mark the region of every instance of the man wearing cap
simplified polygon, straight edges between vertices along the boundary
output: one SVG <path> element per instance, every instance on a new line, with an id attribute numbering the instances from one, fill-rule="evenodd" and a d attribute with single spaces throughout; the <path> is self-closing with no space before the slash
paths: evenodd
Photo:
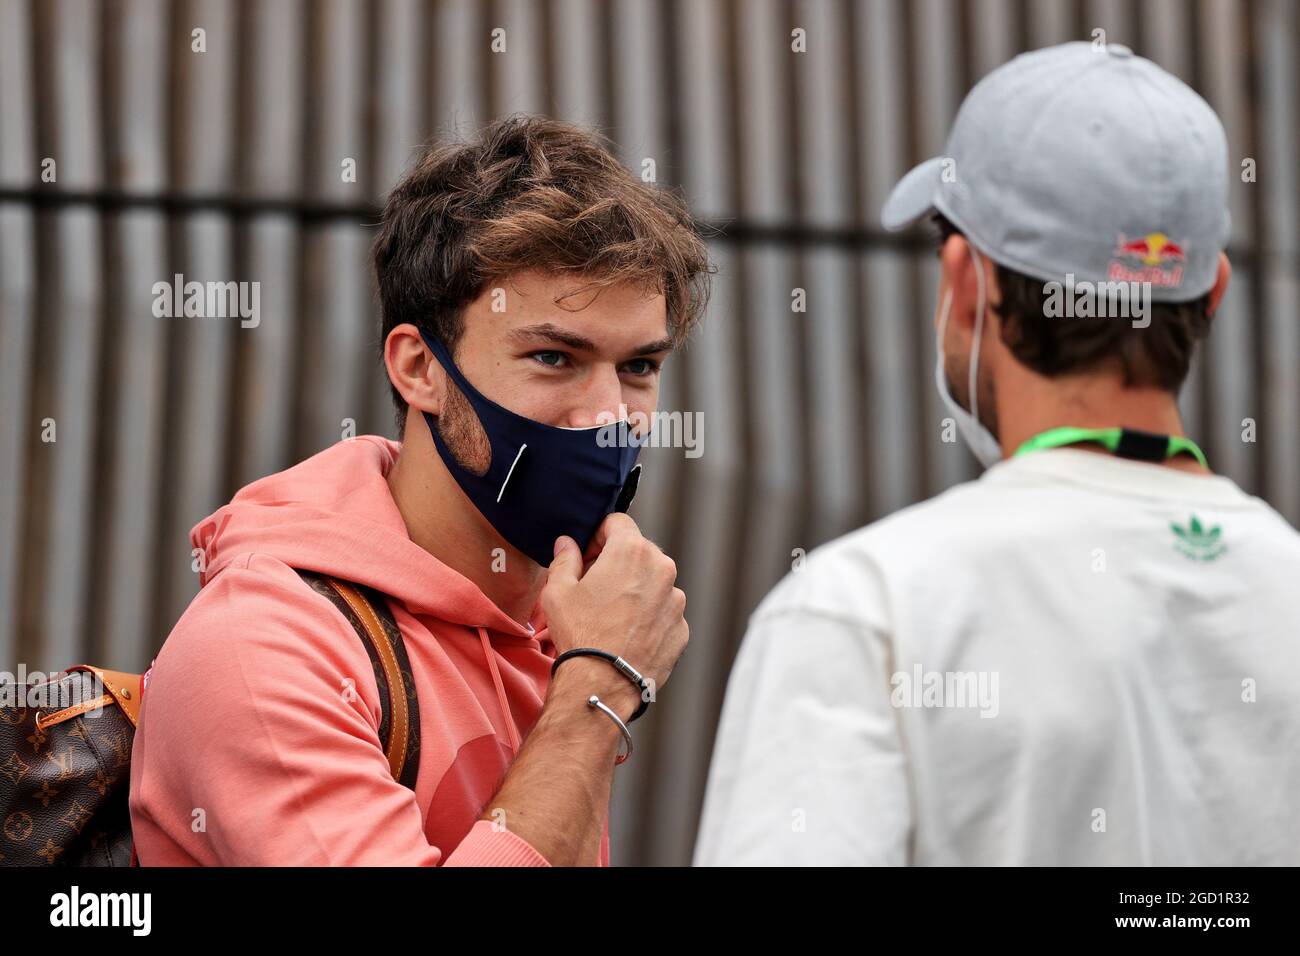
<path id="1" fill-rule="evenodd" d="M 1162 865 L 1300 864 L 1300 600 L 1300 537 L 1274 510 L 1210 469 L 1195 442 L 1183 433 L 1175 396 L 1228 284 L 1228 154 L 1223 127 L 1209 106 L 1182 82 L 1123 47 L 1072 43 L 1019 56 L 980 81 L 960 107 L 944 156 L 922 164 L 900 182 L 883 210 L 884 226 L 896 230 L 928 218 L 941 230 L 936 379 L 954 422 L 987 470 L 982 477 L 814 550 L 757 608 L 729 679 L 696 849 L 696 864 Z"/>

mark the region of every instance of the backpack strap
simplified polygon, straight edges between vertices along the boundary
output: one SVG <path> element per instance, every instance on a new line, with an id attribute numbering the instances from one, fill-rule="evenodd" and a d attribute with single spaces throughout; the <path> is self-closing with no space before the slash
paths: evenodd
<path id="1" fill-rule="evenodd" d="M 384 595 L 369 588 L 314 572 L 295 569 L 305 583 L 336 606 L 361 639 L 371 660 L 380 696 L 381 718 L 379 733 L 394 779 L 410 789 L 415 790 L 420 744 L 418 699 L 403 640 Z"/>

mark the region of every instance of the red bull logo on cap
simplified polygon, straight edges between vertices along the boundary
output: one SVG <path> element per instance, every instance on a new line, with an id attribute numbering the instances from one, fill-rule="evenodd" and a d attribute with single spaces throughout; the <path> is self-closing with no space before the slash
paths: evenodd
<path id="1" fill-rule="evenodd" d="M 1153 232 L 1130 240 L 1121 232 L 1106 276 L 1112 281 L 1147 282 L 1157 287 L 1174 288 L 1180 285 L 1183 277 L 1184 247 L 1160 232 Z"/>

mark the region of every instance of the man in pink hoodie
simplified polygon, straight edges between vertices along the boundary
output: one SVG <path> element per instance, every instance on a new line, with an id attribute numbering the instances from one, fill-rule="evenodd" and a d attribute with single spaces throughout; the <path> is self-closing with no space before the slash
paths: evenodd
<path id="1" fill-rule="evenodd" d="M 129 804 L 138 860 L 145 865 L 608 865 L 608 801 L 616 762 L 632 743 L 628 726 L 664 684 L 689 639 L 674 565 L 623 513 L 636 487 L 636 453 L 657 402 L 660 366 L 698 321 L 708 292 L 708 253 L 679 199 L 635 179 L 590 133 L 537 117 L 494 123 L 473 141 L 426 151 L 390 196 L 373 254 L 382 315 L 382 355 L 396 403 L 401 443 L 370 435 L 342 441 L 296 466 L 252 483 L 191 531 L 202 587 L 149 669 L 133 753 Z M 338 608 L 303 582 L 299 570 L 330 576 L 383 592 L 402 637 L 418 699 L 418 776 L 413 791 L 394 778 L 380 739 L 380 689 L 365 646 Z M 610 659 L 616 656 L 642 675 L 639 683 Z"/>

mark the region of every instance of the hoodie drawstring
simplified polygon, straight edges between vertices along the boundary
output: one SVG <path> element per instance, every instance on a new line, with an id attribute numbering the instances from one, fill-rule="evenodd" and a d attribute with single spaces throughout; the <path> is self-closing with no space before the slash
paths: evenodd
<path id="1" fill-rule="evenodd" d="M 506 725 L 513 751 L 517 755 L 520 748 L 520 741 L 515 724 L 512 718 L 502 680 L 489 641 L 486 629 L 480 625 L 477 630 L 481 640 L 486 660 L 494 682 L 502 715 Z"/>

